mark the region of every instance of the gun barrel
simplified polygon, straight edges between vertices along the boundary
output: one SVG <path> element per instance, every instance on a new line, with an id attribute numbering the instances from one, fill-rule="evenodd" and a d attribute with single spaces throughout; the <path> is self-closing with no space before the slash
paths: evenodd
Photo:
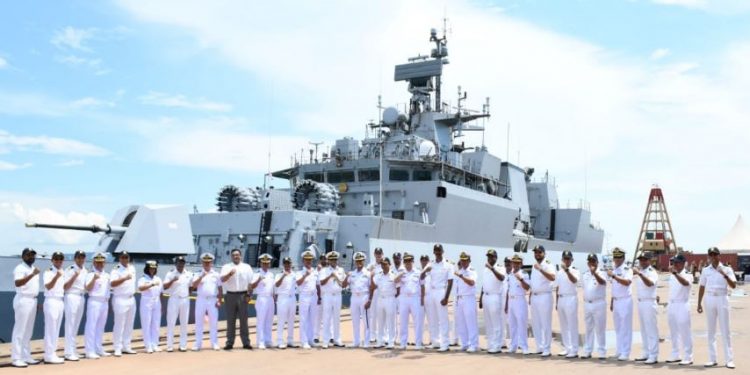
<path id="1" fill-rule="evenodd" d="M 102 227 L 96 225 L 86 226 L 67 225 L 59 224 L 30 223 L 27 223 L 24 225 L 28 228 L 38 228 L 57 229 L 70 230 L 85 231 L 89 231 L 93 233 L 97 233 L 102 232 L 106 234 L 117 233 L 124 233 L 127 228 L 107 225 Z"/>

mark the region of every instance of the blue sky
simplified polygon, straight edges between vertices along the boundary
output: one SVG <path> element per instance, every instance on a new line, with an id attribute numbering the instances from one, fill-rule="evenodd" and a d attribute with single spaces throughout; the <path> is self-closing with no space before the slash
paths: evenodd
<path id="1" fill-rule="evenodd" d="M 259 186 L 270 159 L 273 170 L 288 167 L 290 156 L 314 140 L 331 144 L 341 136 L 363 137 L 365 122 L 377 117 L 376 96 L 381 93 L 386 104 L 402 104 L 409 98 L 403 86 L 390 81 L 393 65 L 429 48 L 426 38 L 429 28 L 439 26 L 444 13 L 449 17 L 451 60 L 445 82 L 448 93 L 459 83 L 470 92 L 469 104 L 479 108 L 487 95 L 492 99 L 492 114 L 486 142 L 499 156 L 511 155 L 511 161 L 549 171 L 557 180 L 563 205 L 577 206 L 584 197 L 592 207 L 594 219 L 608 232 L 606 246 L 633 247 L 651 183 L 663 186 L 679 245 L 700 251 L 717 242 L 741 213 L 750 213 L 747 143 L 750 139 L 750 3 L 730 0 L 550 1 L 399 2 L 357 3 L 333 0 L 314 5 L 285 0 L 268 4 L 226 0 L 217 2 L 165 1 L 122 1 L 17 2 L 4 6 L 0 22 L 0 253 L 15 253 L 28 244 L 44 250 L 92 247 L 96 236 L 22 229 L 24 220 L 85 222 L 106 221 L 119 206 L 141 203 L 179 203 L 210 211 L 219 187 L 230 183 L 242 186 Z M 506 150 L 506 124 L 511 123 L 510 150 Z"/>

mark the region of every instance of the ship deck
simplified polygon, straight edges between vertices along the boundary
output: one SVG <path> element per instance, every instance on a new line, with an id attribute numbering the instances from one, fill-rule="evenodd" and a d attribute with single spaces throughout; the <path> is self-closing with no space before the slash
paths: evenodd
<path id="1" fill-rule="evenodd" d="M 569 371 L 594 372 L 598 375 L 652 373 L 654 369 L 696 371 L 704 371 L 703 364 L 707 360 L 706 317 L 695 312 L 698 285 L 694 285 L 691 297 L 691 312 L 695 363 L 689 367 L 663 363 L 672 353 L 665 306 L 659 306 L 660 362 L 656 365 L 645 365 L 639 362 L 620 362 L 610 358 L 604 361 L 595 359 L 565 359 L 554 355 L 561 348 L 559 338 L 559 324 L 556 313 L 553 312 L 553 356 L 549 358 L 511 354 L 464 353 L 451 346 L 451 352 L 439 353 L 433 350 L 416 350 L 412 347 L 404 350 L 332 348 L 328 349 L 284 349 L 217 351 L 159 353 L 147 354 L 143 351 L 140 331 L 135 331 L 133 346 L 138 354 L 67 363 L 60 365 L 35 365 L 22 370 L 28 374 L 73 374 L 90 373 L 131 374 L 135 371 L 156 372 L 162 373 L 173 369 L 185 373 L 229 373 L 246 370 L 258 373 L 278 373 L 297 374 L 336 373 L 354 370 L 361 374 L 380 373 L 483 373 L 492 368 L 510 373 L 541 373 L 545 371 L 565 372 Z M 739 285 L 730 298 L 730 323 L 737 373 L 750 373 L 750 359 L 742 355 L 750 346 L 750 319 L 742 319 L 750 304 L 745 285 Z M 634 308 L 632 359 L 641 354 L 640 337 L 637 308 Z M 0 347 L 0 372 L 10 373 L 10 343 L 2 343 Z M 349 313 L 347 309 L 342 312 L 341 333 L 345 343 L 351 343 L 352 329 Z M 608 313 L 607 332 L 607 347 L 609 356 L 614 354 L 614 335 L 611 313 Z M 32 341 L 33 358 L 42 360 L 43 340 Z M 719 367 L 713 371 L 725 371 L 722 343 L 718 341 Z M 662 302 L 667 300 L 668 283 L 662 280 L 658 292 Z M 255 318 L 250 318 L 251 342 L 255 345 Z M 219 343 L 224 346 L 225 322 L 220 322 Z M 582 308 L 579 302 L 579 332 L 584 332 Z M 484 346 L 482 315 L 480 309 L 480 346 Z M 166 329 L 162 328 L 161 348 L 164 349 L 164 336 Z M 79 337 L 79 352 L 83 351 L 83 338 Z M 529 338 L 530 350 L 535 347 L 533 338 Z M 104 342 L 109 342 L 110 334 L 106 334 Z M 195 339 L 190 335 L 189 348 Z M 58 355 L 62 355 L 62 338 Z M 111 346 L 105 344 L 105 349 L 111 351 Z M 36 319 L 44 319 L 41 312 Z"/>

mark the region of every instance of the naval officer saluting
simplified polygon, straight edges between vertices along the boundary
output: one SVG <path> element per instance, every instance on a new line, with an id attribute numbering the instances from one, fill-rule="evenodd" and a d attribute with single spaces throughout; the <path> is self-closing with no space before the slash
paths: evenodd
<path id="1" fill-rule="evenodd" d="M 610 309 L 613 313 L 613 318 L 616 336 L 616 357 L 618 361 L 627 361 L 630 355 L 632 340 L 633 303 L 631 286 L 633 278 L 633 270 L 625 264 L 625 252 L 621 249 L 617 247 L 613 250 L 613 257 L 614 269 L 607 272 L 610 279 L 612 288 Z"/>
<path id="2" fill-rule="evenodd" d="M 555 280 L 554 266 L 546 259 L 546 252 L 544 246 L 538 245 L 533 250 L 536 262 L 533 266 L 530 277 L 530 312 L 532 320 L 532 330 L 536 343 L 537 349 L 537 353 L 544 357 L 550 356 L 552 334 L 551 330 L 552 308 L 552 286 Z"/>
<path id="3" fill-rule="evenodd" d="M 282 260 L 283 266 L 283 270 L 276 276 L 275 281 L 276 309 L 278 318 L 277 325 L 277 346 L 280 350 L 289 347 L 294 347 L 293 337 L 294 333 L 294 328 L 296 304 L 296 300 L 295 296 L 297 277 L 296 273 L 292 269 L 292 258 L 286 257 Z M 283 342 L 283 332 L 286 325 L 287 335 L 286 343 Z"/>
<path id="4" fill-rule="evenodd" d="M 67 268 L 64 276 L 65 282 L 64 286 L 65 292 L 64 303 L 65 305 L 64 310 L 65 324 L 64 322 L 65 348 L 64 354 L 65 360 L 72 361 L 77 361 L 80 359 L 76 351 L 76 340 L 85 307 L 85 282 L 88 271 L 85 268 L 86 252 L 79 250 L 74 253 L 74 264 Z"/>
<path id="5" fill-rule="evenodd" d="M 665 362 L 669 363 L 679 363 L 679 365 L 691 365 L 693 362 L 693 351 L 689 302 L 690 292 L 693 281 L 693 276 L 687 270 L 685 266 L 686 260 L 685 255 L 679 254 L 672 258 L 672 264 L 670 268 L 671 275 L 669 281 L 669 303 L 667 307 L 667 313 L 670 331 L 670 340 L 672 343 L 672 354 L 670 359 Z M 682 358 L 680 356 L 680 349 L 684 350 Z"/>
<path id="6" fill-rule="evenodd" d="M 218 339 L 218 310 L 221 306 L 222 287 L 219 273 L 213 269 L 214 256 L 209 253 L 205 253 L 201 256 L 202 266 L 202 271 L 195 273 L 192 286 L 196 290 L 197 296 L 195 306 L 195 343 L 193 347 L 193 351 L 200 351 L 203 343 L 203 327 L 205 315 L 208 315 L 209 327 L 209 339 L 213 350 L 219 350 Z"/>
<path id="7" fill-rule="evenodd" d="M 365 254 L 361 252 L 356 252 L 353 258 L 355 262 L 355 269 L 349 273 L 344 281 L 343 287 L 349 287 L 351 292 L 351 312 L 353 328 L 353 342 L 352 347 L 358 347 L 367 348 L 369 344 L 370 333 L 368 329 L 368 324 L 367 319 L 368 313 L 364 306 L 368 300 L 370 285 L 370 273 L 364 269 Z"/>
<path id="8" fill-rule="evenodd" d="M 175 269 L 171 270 L 165 277 L 164 285 L 165 291 L 170 295 L 167 304 L 167 352 L 173 352 L 174 331 L 177 320 L 179 317 L 180 327 L 180 335 L 179 350 L 184 353 L 187 349 L 187 331 L 190 303 L 190 286 L 193 276 L 192 272 L 185 270 L 186 261 L 183 255 L 175 258 Z"/>
<path id="9" fill-rule="evenodd" d="M 505 337 L 505 320 L 504 311 L 506 286 L 506 272 L 504 267 L 497 262 L 497 252 L 493 249 L 489 249 L 486 254 L 487 260 L 482 275 L 482 288 L 480 293 L 479 308 L 483 309 L 483 313 L 487 342 L 487 352 L 491 354 L 500 353 Z"/>
<path id="10" fill-rule="evenodd" d="M 88 274 L 86 278 L 85 287 L 88 293 L 88 297 L 85 328 L 85 350 L 87 359 L 97 359 L 101 357 L 106 357 L 112 355 L 104 351 L 103 344 L 103 336 L 109 310 L 110 286 L 110 275 L 104 270 L 104 266 L 106 258 L 104 254 L 100 252 L 93 257 L 93 269 Z"/>
<path id="11" fill-rule="evenodd" d="M 656 271 L 651 265 L 652 256 L 650 252 L 643 252 L 638 258 L 640 268 L 634 268 L 633 273 L 636 277 L 635 282 L 638 293 L 638 307 L 643 355 L 634 361 L 645 361 L 644 364 L 657 364 L 659 337 L 657 319 L 657 304 L 656 299 L 658 275 Z"/>
<path id="12" fill-rule="evenodd" d="M 55 252 L 52 256 L 52 267 L 45 271 L 43 277 L 43 282 L 45 287 L 44 315 L 45 330 L 44 339 L 44 362 L 50 364 L 61 364 L 65 361 L 56 355 L 60 330 L 64 312 L 64 273 L 63 266 L 64 256 L 62 252 Z"/>
<path id="13" fill-rule="evenodd" d="M 606 274 L 598 268 L 598 258 L 596 254 L 590 253 L 587 257 L 587 264 L 588 268 L 582 276 L 582 283 L 584 307 L 585 336 L 584 345 L 584 352 L 581 358 L 591 358 L 593 352 L 596 348 L 600 360 L 606 360 L 606 338 L 605 334 L 606 326 L 606 311 L 607 307 L 606 300 Z"/>
<path id="14" fill-rule="evenodd" d="M 556 309 L 559 317 L 561 334 L 561 340 L 565 350 L 557 355 L 568 358 L 577 358 L 579 347 L 578 312 L 578 305 L 577 284 L 580 277 L 580 272 L 572 266 L 573 259 L 573 255 L 571 251 L 567 250 L 562 253 L 562 263 L 556 277 L 558 286 L 557 287 Z"/>
<path id="15" fill-rule="evenodd" d="M 263 350 L 272 345 L 272 327 L 274 316 L 274 299 L 273 294 L 275 281 L 273 273 L 269 269 L 273 258 L 270 254 L 264 253 L 259 256 L 261 268 L 255 275 L 255 280 L 250 283 L 250 289 L 257 295 L 255 304 L 256 312 L 256 341 L 258 348 Z"/>
<path id="16" fill-rule="evenodd" d="M 13 367 L 25 367 L 39 363 L 39 361 L 32 358 L 30 348 L 30 341 L 33 331 L 37 308 L 37 296 L 39 293 L 39 276 L 40 270 L 33 266 L 36 258 L 36 251 L 26 247 L 22 252 L 22 258 L 23 262 L 15 267 L 13 274 L 16 289 L 13 304 L 15 320 L 12 335 L 11 358 Z"/>
<path id="17" fill-rule="evenodd" d="M 134 267 L 130 262 L 130 255 L 126 252 L 122 252 L 119 256 L 119 264 L 111 271 L 110 278 L 110 284 L 112 288 L 112 308 L 114 312 L 114 323 L 112 335 L 115 356 L 120 357 L 123 353 L 128 354 L 135 354 L 131 347 L 131 338 L 134 325 L 136 310 L 136 302 L 134 296 L 136 288 L 136 272 Z"/>
<path id="18" fill-rule="evenodd" d="M 719 256 L 720 252 L 718 248 L 713 247 L 708 250 L 709 265 L 701 270 L 697 312 L 702 314 L 704 310 L 702 303 L 705 295 L 705 310 L 707 319 L 709 360 L 704 366 L 713 367 L 717 365 L 716 335 L 716 325 L 718 321 L 722 339 L 727 368 L 735 368 L 731 343 L 731 335 L 729 327 L 729 288 L 734 289 L 736 285 L 736 277 L 731 267 L 721 263 Z"/>
<path id="19" fill-rule="evenodd" d="M 340 321 L 342 297 L 342 284 L 345 278 L 345 273 L 343 269 L 337 265 L 339 254 L 336 250 L 327 254 L 327 258 L 328 266 L 322 269 L 320 276 L 320 280 L 322 299 L 323 331 L 321 348 L 328 348 L 329 341 L 332 339 L 336 347 L 342 347 L 343 345 L 340 334 Z"/>

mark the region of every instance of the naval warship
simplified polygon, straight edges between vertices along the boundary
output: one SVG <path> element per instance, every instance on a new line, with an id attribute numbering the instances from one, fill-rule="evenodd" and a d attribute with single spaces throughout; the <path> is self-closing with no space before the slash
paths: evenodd
<path id="1" fill-rule="evenodd" d="M 410 96 L 408 106 L 401 111 L 395 107 L 382 108 L 380 120 L 369 124 L 368 136 L 361 140 L 350 137 L 339 139 L 320 158 L 311 149 L 309 159 L 296 158 L 289 168 L 272 172 L 271 176 L 289 182 L 286 188 L 245 188 L 228 185 L 219 190 L 216 212 L 190 213 L 186 206 L 133 205 L 120 209 L 105 227 L 31 223 L 27 227 L 93 231 L 102 234 L 95 252 L 106 252 L 111 260 L 114 254 L 125 251 L 131 254 L 140 273 L 144 260 L 154 259 L 169 264 L 176 255 L 185 255 L 192 266 L 197 268 L 199 254 L 212 253 L 218 266 L 230 261 L 230 251 L 235 248 L 242 249 L 245 262 L 257 268 L 259 254 L 270 253 L 277 268 L 281 258 L 291 257 L 296 265 L 301 264 L 301 253 L 309 248 L 320 254 L 335 250 L 341 253 L 339 264 L 346 268 L 353 268 L 353 252 L 364 251 L 371 260 L 375 248 L 381 247 L 387 257 L 396 252 L 431 255 L 434 244 L 442 243 L 447 259 L 455 261 L 462 250 L 470 255 L 476 268 L 483 264 L 487 250 L 493 247 L 501 257 L 527 253 L 535 246 L 545 246 L 548 258 L 556 262 L 565 250 L 571 250 L 579 267 L 583 266 L 586 253 L 602 253 L 603 231 L 592 223 L 588 208 L 560 208 L 555 184 L 548 178 L 533 179 L 534 168 L 516 165 L 493 154 L 484 145 L 466 146 L 463 133 L 485 131 L 477 120 L 489 118 L 489 99 L 480 112 L 462 108 L 466 95 L 459 91 L 458 106 L 454 109 L 443 103 L 441 78 L 448 61 L 447 37 L 433 29 L 430 34 L 431 52 L 395 66 L 394 82 L 406 82 Z M 2 278 L 0 289 L 9 302 L 13 292 L 12 281 Z M 0 258 L 2 269 L 11 270 L 19 258 Z M 0 338 L 7 341 L 10 335 L 10 327 L 1 327 Z M 48 267 L 48 260 L 42 259 L 38 267 Z M 171 267 L 162 266 L 159 273 L 165 274 Z M 38 318 L 35 336 L 41 336 Z M 530 254 L 524 258 L 527 263 L 533 261 Z"/>

